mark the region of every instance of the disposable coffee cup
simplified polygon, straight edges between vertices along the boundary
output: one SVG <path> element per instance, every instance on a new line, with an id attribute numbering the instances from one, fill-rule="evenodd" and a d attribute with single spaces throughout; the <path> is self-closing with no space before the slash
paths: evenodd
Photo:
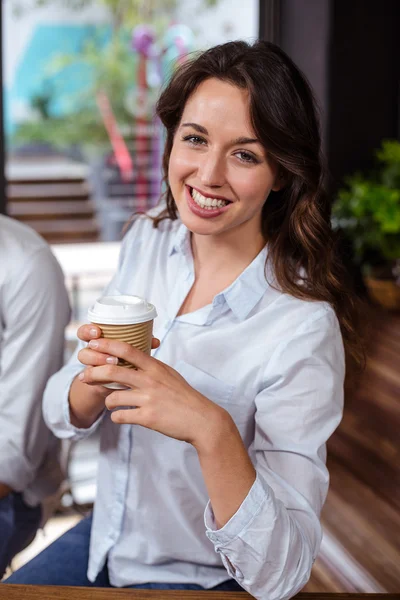
<path id="1" fill-rule="evenodd" d="M 145 299 L 138 296 L 130 295 L 101 296 L 88 311 L 88 318 L 90 322 L 97 325 L 101 330 L 101 337 L 125 342 L 130 344 L 134 347 L 149 355 L 151 351 L 153 327 L 153 322 L 157 314 L 155 307 Z M 125 386 L 115 383 L 109 383 L 104 386 L 111 389 L 125 389 Z M 119 358 L 118 365 L 128 368 L 136 368 L 135 366 Z"/>

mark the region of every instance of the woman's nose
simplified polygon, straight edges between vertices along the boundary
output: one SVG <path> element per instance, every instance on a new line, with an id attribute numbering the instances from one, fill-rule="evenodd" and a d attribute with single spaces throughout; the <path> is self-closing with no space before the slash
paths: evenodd
<path id="1" fill-rule="evenodd" d="M 211 153 L 206 156 L 203 159 L 199 169 L 199 177 L 202 184 L 209 187 L 221 187 L 225 182 L 225 167 L 223 157 L 215 154 L 216 153 Z"/>

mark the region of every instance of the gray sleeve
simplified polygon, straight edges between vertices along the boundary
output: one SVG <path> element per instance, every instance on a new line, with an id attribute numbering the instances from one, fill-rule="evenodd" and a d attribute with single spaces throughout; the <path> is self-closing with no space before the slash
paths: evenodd
<path id="1" fill-rule="evenodd" d="M 50 433 L 44 422 L 42 414 L 42 395 L 48 379 L 63 365 L 64 331 L 70 317 L 70 309 L 62 270 L 48 247 L 41 247 L 4 283 L 1 310 L 4 327 L 1 345 L 0 368 L 0 413 L 1 417 L 0 440 L 0 481 L 17 491 L 22 491 L 32 482 L 47 450 Z"/>

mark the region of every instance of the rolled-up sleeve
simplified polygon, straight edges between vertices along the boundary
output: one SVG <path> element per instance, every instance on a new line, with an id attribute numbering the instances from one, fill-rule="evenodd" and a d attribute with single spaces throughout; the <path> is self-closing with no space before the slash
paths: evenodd
<path id="1" fill-rule="evenodd" d="M 71 422 L 70 418 L 69 395 L 70 388 L 74 378 L 85 368 L 77 359 L 78 352 L 86 345 L 82 342 L 79 342 L 75 351 L 69 362 L 57 373 L 51 377 L 47 384 L 43 398 L 43 413 L 46 424 L 58 439 L 68 439 L 72 441 L 77 441 L 91 435 L 98 427 L 102 420 L 105 410 L 89 428 L 77 428 Z"/>
<path id="2" fill-rule="evenodd" d="M 56 260 L 47 247 L 41 247 L 3 284 L 1 302 L 4 327 L 1 343 L 0 374 L 0 411 L 2 423 L 0 433 L 0 481 L 16 491 L 23 491 L 32 483 L 48 449 L 50 433 L 45 425 L 42 414 L 42 396 L 48 378 L 61 367 L 63 361 L 64 341 L 64 331 L 71 315 L 62 272 Z"/>
<path id="3" fill-rule="evenodd" d="M 70 416 L 69 394 L 71 385 L 76 376 L 84 369 L 84 365 L 78 360 L 78 354 L 81 349 L 86 346 L 86 342 L 78 341 L 76 349 L 67 364 L 58 372 L 53 375 L 48 382 L 43 397 L 43 413 L 46 424 L 56 437 L 73 441 L 77 441 L 91 435 L 99 426 L 103 418 L 106 411 L 104 410 L 90 428 L 77 428 L 71 423 Z M 103 292 L 103 295 L 119 294 L 119 272 L 117 272 L 111 281 Z M 121 267 L 125 254 L 125 249 L 126 241 L 124 240 L 122 244 L 119 260 L 119 267 Z"/>
<path id="4" fill-rule="evenodd" d="M 281 600 L 288 599 L 301 590 L 307 582 L 321 543 L 322 533 L 319 517 L 328 491 L 329 477 L 326 465 L 326 442 L 341 421 L 343 409 L 343 387 L 345 370 L 343 342 L 337 318 L 331 309 L 324 307 L 300 325 L 289 340 L 284 340 L 276 349 L 265 370 L 262 387 L 256 398 L 255 436 L 249 452 L 257 472 L 256 480 L 237 512 L 220 530 L 216 528 L 211 506 L 207 505 L 205 513 L 206 534 L 220 555 L 229 575 L 257 599 Z"/>
<path id="5" fill-rule="evenodd" d="M 89 428 L 77 428 L 71 423 L 70 416 L 69 394 L 71 385 L 76 376 L 86 367 L 78 360 L 78 352 L 87 345 L 82 341 L 78 341 L 76 349 L 67 364 L 58 372 L 53 375 L 49 380 L 46 387 L 43 398 L 43 413 L 46 424 L 56 437 L 73 441 L 77 441 L 85 438 L 91 435 L 99 426 L 103 418 L 106 411 L 104 410 Z M 118 294 L 118 289 L 117 284 L 118 276 L 116 275 L 104 291 L 103 295 L 112 294 Z"/>

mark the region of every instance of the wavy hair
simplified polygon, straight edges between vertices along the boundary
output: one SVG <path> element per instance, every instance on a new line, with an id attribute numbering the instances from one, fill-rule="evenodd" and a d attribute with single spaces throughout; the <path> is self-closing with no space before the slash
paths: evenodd
<path id="1" fill-rule="evenodd" d="M 364 366 L 365 356 L 359 328 L 359 300 L 353 291 L 346 271 L 340 260 L 334 233 L 331 227 L 331 200 L 326 191 L 326 170 L 322 154 L 318 114 L 312 91 L 305 77 L 287 55 L 277 46 L 263 40 L 251 45 L 243 41 L 233 41 L 212 48 L 192 57 L 178 68 L 161 94 L 157 106 L 157 113 L 166 130 L 166 140 L 163 158 L 163 168 L 166 208 L 153 220 L 155 228 L 164 219 L 178 219 L 177 209 L 168 181 L 168 167 L 175 133 L 179 125 L 186 101 L 201 83 L 209 78 L 216 78 L 248 91 L 251 122 L 255 132 L 269 156 L 276 162 L 284 184 L 280 191 L 270 193 L 263 207 L 261 228 L 269 249 L 268 258 L 271 262 L 279 289 L 299 299 L 328 302 L 334 309 L 340 324 L 347 358 L 352 365 Z"/>

